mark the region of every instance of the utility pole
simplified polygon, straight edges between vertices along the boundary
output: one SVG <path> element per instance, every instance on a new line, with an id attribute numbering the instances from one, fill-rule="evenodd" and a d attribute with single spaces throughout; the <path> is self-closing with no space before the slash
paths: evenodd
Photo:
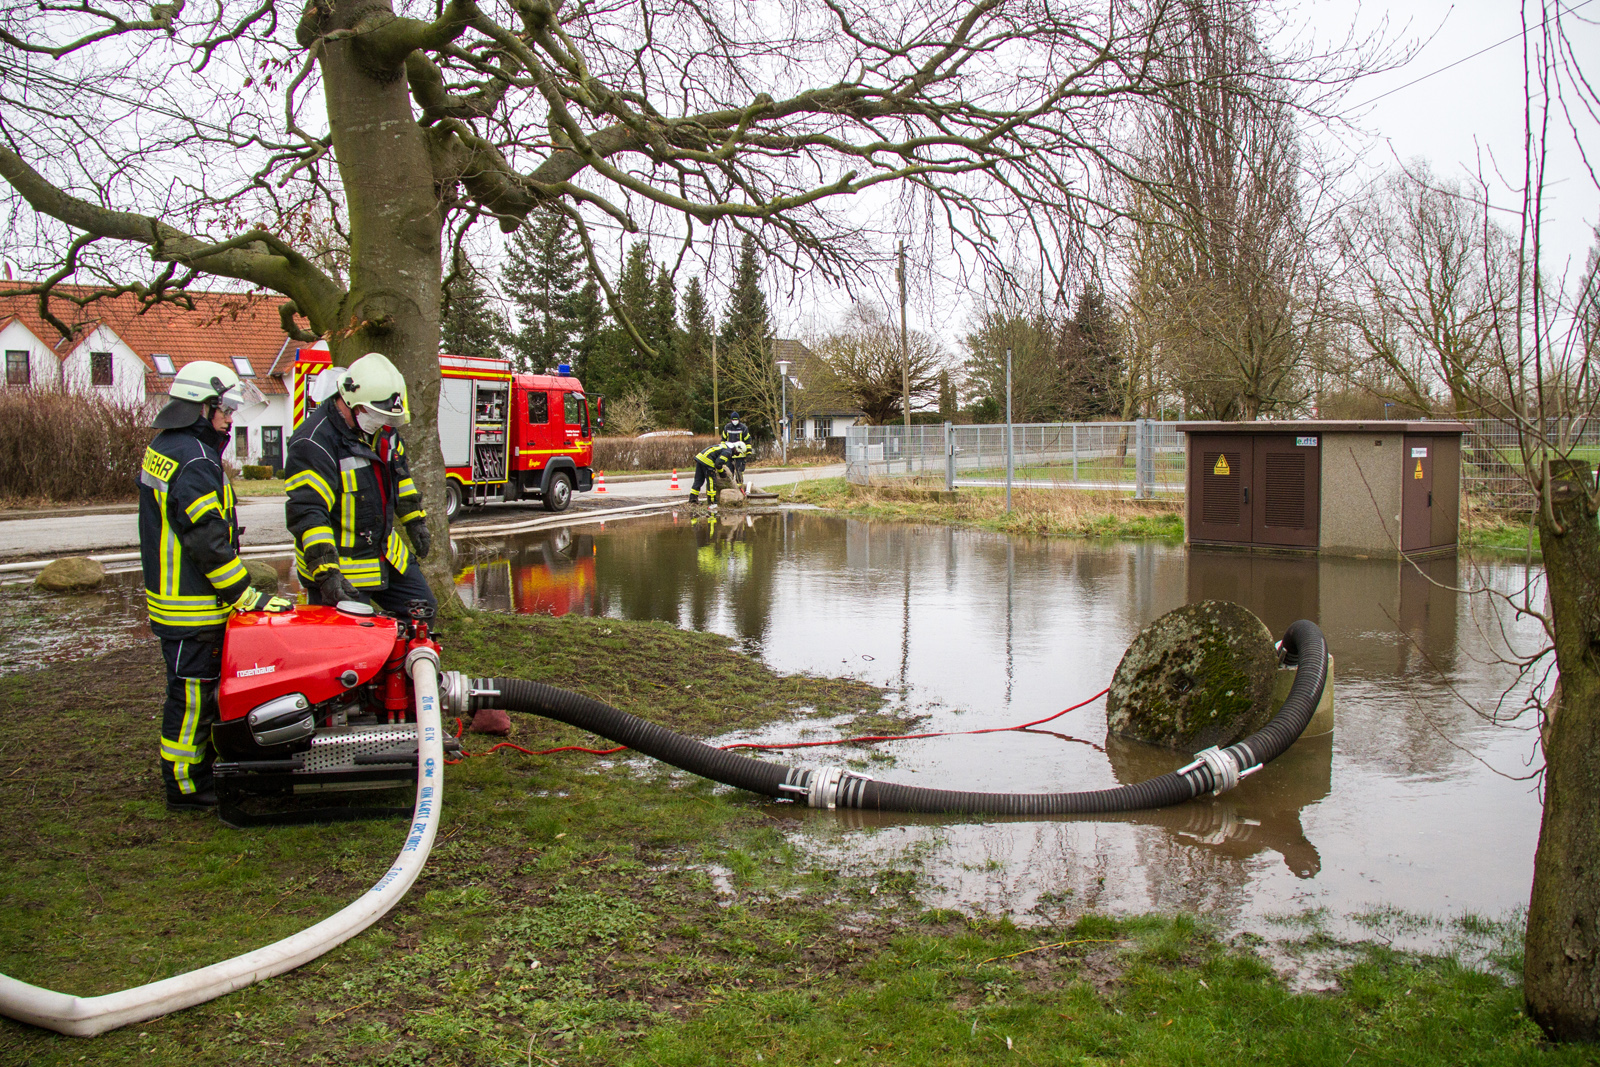
<path id="1" fill-rule="evenodd" d="M 1012 347 L 1007 347 L 1006 352 L 1006 470 L 1005 499 L 1006 511 L 1009 516 L 1012 510 L 1013 456 L 1012 393 Z"/>
<path id="2" fill-rule="evenodd" d="M 910 461 L 909 445 L 911 421 L 909 387 L 909 360 L 907 336 L 907 307 L 904 242 L 900 240 L 898 248 L 898 260 L 897 273 L 899 289 L 900 327 L 900 339 L 902 359 L 902 386 L 904 421 L 906 440 L 908 472 Z"/>
<path id="3" fill-rule="evenodd" d="M 711 351 L 713 375 L 713 426 L 712 431 L 714 435 L 719 434 L 721 425 L 720 420 L 718 383 L 717 335 L 713 332 L 711 338 Z"/>

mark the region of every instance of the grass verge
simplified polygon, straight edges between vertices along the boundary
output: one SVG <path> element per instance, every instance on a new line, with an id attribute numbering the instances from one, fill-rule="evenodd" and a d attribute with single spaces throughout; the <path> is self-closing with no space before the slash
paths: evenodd
<path id="1" fill-rule="evenodd" d="M 1546 1048 L 1522 1013 L 1517 988 L 1489 972 L 1367 945 L 1351 948 L 1330 996 L 1291 993 L 1245 939 L 1226 943 L 1188 917 L 1107 918 L 1090 914 L 1044 929 L 919 907 L 923 873 L 913 859 L 850 871 L 819 865 L 796 846 L 805 815 L 656 766 L 614 765 L 574 755 L 470 758 L 447 771 L 442 831 L 428 867 L 407 899 L 377 926 L 306 967 L 202 1006 L 83 1042 L 0 1020 L 0 1063 L 204 1065 L 621 1064 L 1032 1064 L 1594 1064 L 1593 1050 Z M 0 971 L 27 981 L 82 994 L 103 993 L 213 962 L 299 930 L 352 900 L 387 868 L 401 835 L 395 822 L 231 831 L 206 815 L 168 815 L 160 804 L 153 749 L 163 677 L 155 645 L 142 642 L 100 657 L 0 679 L 0 748 L 15 766 L 1 781 Z M 476 675 L 512 673 L 581 689 L 689 733 L 704 734 L 807 714 L 877 713 L 881 694 L 857 682 L 775 675 L 713 636 L 603 619 L 478 617 L 449 622 L 443 636 L 450 665 Z M 518 719 L 516 741 L 534 747 L 580 740 L 569 728 Z"/>
<path id="2" fill-rule="evenodd" d="M 1181 540 L 1183 533 L 1181 502 L 1164 500 L 1134 501 L 1119 493 L 1066 490 L 1014 489 L 1012 512 L 1006 514 L 1003 490 L 962 488 L 953 502 L 917 499 L 914 492 L 896 487 L 854 486 L 839 478 L 801 482 L 778 490 L 783 500 L 809 504 L 861 518 L 956 524 L 1008 533 L 1082 537 L 1149 538 Z"/>
<path id="3" fill-rule="evenodd" d="M 236 497 L 282 497 L 286 495 L 284 480 L 275 478 L 257 480 L 238 478 L 233 478 L 232 482 Z"/>

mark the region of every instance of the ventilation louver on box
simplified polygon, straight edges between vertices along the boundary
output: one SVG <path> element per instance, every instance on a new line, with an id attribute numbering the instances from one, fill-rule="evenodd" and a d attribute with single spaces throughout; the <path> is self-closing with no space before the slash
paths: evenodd
<path id="1" fill-rule="evenodd" d="M 1299 529 L 1305 526 L 1306 484 L 1305 455 L 1298 453 L 1275 452 L 1265 455 L 1264 520 L 1266 526 Z"/>
<path id="2" fill-rule="evenodd" d="M 1202 489 L 1202 520 L 1209 525 L 1225 526 L 1238 525 L 1241 517 L 1240 454 L 1236 452 L 1208 452 L 1203 452 Z"/>

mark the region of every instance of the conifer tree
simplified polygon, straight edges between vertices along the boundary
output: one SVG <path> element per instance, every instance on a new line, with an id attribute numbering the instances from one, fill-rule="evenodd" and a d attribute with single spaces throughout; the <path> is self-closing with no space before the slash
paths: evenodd
<path id="1" fill-rule="evenodd" d="M 441 351 L 456 355 L 499 358 L 511 334 L 505 315 L 487 292 L 477 271 L 470 263 L 465 263 L 443 288 L 441 304 Z"/>
<path id="2" fill-rule="evenodd" d="M 743 341 L 765 349 L 772 338 L 766 301 L 761 287 L 762 267 L 755 244 L 750 235 L 746 234 L 743 239 L 720 338 L 727 346 Z"/>
<path id="3" fill-rule="evenodd" d="M 508 261 L 502 273 L 503 283 L 515 306 L 521 327 L 511 344 L 519 370 L 536 372 L 576 358 L 579 325 L 575 300 L 581 284 L 580 251 L 566 215 L 545 211 L 529 226 L 519 230 L 510 244 Z"/>

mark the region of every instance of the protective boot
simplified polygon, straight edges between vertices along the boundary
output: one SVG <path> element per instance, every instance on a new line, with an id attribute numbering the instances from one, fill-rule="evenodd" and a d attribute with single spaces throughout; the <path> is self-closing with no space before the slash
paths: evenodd
<path id="1" fill-rule="evenodd" d="M 204 811 L 218 807 L 219 801 L 209 769 L 209 761 L 205 764 L 203 772 L 194 778 L 194 791 L 187 793 L 183 792 L 173 771 L 173 764 L 163 758 L 161 765 L 167 807 L 168 811 Z"/>

